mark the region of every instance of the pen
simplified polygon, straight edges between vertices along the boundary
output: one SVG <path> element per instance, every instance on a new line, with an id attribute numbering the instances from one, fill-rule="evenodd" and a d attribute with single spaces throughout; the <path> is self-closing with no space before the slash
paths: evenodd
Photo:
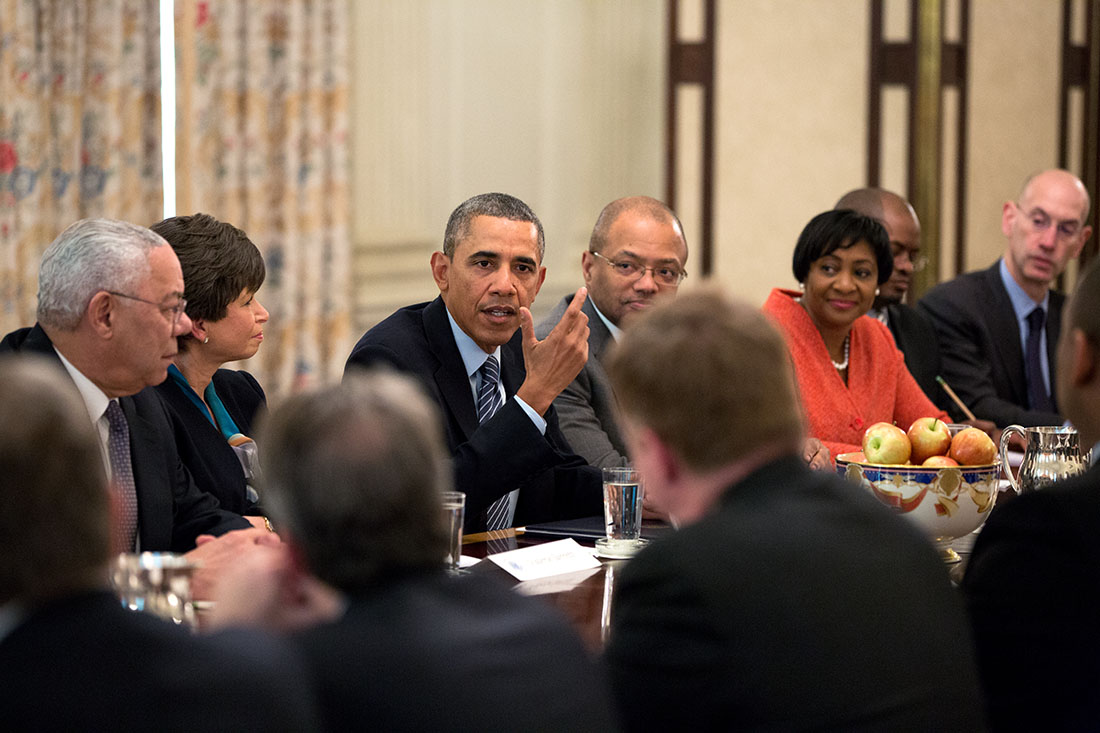
<path id="1" fill-rule="evenodd" d="M 941 386 L 948 395 L 970 420 L 976 420 L 976 416 L 958 396 L 954 391 L 941 376 L 937 375 L 935 378 L 936 382 Z"/>

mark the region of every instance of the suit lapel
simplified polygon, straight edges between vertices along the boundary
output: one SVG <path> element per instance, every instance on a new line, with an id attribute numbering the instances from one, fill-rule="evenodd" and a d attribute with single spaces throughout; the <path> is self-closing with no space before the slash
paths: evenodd
<path id="1" fill-rule="evenodd" d="M 426 336 L 430 349 L 439 361 L 433 375 L 437 388 L 448 409 L 460 426 L 466 438 L 470 437 L 479 425 L 473 397 L 463 361 L 454 340 L 445 306 L 441 298 L 437 297 L 432 303 L 425 307 L 423 317 Z"/>
<path id="2" fill-rule="evenodd" d="M 1026 404 L 1027 396 L 1026 375 L 1024 371 L 1024 359 L 1014 307 L 1001 279 L 998 261 L 981 274 L 989 296 L 984 311 L 986 315 L 986 323 L 994 342 L 1003 345 L 999 351 L 1002 361 L 1000 368 L 1008 377 L 1017 403 L 1021 400 Z"/>
<path id="3" fill-rule="evenodd" d="M 605 351 L 614 340 L 603 320 L 596 311 L 589 297 L 580 308 L 588 317 L 588 324 L 590 332 L 588 341 L 589 345 L 589 358 L 595 357 L 597 361 L 601 360 Z"/>

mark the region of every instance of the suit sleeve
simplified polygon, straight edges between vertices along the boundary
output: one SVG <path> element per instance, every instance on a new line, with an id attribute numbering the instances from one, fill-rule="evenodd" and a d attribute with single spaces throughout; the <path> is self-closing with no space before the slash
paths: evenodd
<path id="1" fill-rule="evenodd" d="M 1026 426 L 1045 425 L 1061 425 L 1064 421 L 1060 415 L 1028 410 L 998 395 L 994 382 L 990 360 L 993 356 L 985 331 L 974 315 L 945 292 L 934 290 L 920 300 L 918 306 L 934 325 L 940 344 L 942 376 L 978 418 L 991 420 L 1000 428 L 1014 423 Z M 964 417 L 960 412 L 952 411 L 957 419 Z"/>
<path id="2" fill-rule="evenodd" d="M 220 535 L 233 530 L 250 528 L 251 524 L 241 516 L 222 509 L 214 496 L 198 488 L 180 458 L 171 435 L 171 425 L 167 409 L 157 395 L 156 402 L 160 410 L 157 420 L 162 422 L 167 465 L 172 494 L 172 513 L 171 550 L 175 552 L 185 552 L 194 548 L 196 538 L 202 534 Z"/>
<path id="3" fill-rule="evenodd" d="M 978 538 L 961 586 L 969 607 L 980 672 L 984 682 L 992 729 L 1037 730 L 1062 726 L 1054 724 L 1050 715 L 1069 723 L 1064 729 L 1093 730 L 1100 726 L 1100 702 L 1095 698 L 1100 679 L 1100 626 L 1096 622 L 1098 575 L 1096 556 L 1071 529 L 1081 513 L 1059 503 L 1058 498 L 1041 492 L 1030 494 L 997 508 Z"/>
<path id="4" fill-rule="evenodd" d="M 626 465 L 628 459 L 616 449 L 593 405 L 593 384 L 586 367 L 555 399 L 554 404 L 562 433 L 570 446 L 591 465 L 600 468 Z"/>
<path id="5" fill-rule="evenodd" d="M 729 648 L 721 643 L 720 632 L 707 621 L 708 613 L 702 592 L 692 583 L 691 577 L 667 554 L 641 555 L 626 568 L 615 593 L 611 634 L 604 659 L 625 730 L 677 730 L 694 717 L 693 701 L 723 699 L 728 693 L 714 689 L 729 680 L 728 670 L 737 663 L 726 657 Z"/>

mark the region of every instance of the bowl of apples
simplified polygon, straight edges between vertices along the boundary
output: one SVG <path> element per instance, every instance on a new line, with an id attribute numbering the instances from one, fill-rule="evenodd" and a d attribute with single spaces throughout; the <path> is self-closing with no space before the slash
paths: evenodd
<path id="1" fill-rule="evenodd" d="M 862 451 L 837 455 L 836 463 L 838 473 L 866 489 L 881 502 L 917 525 L 937 546 L 945 562 L 959 562 L 959 555 L 948 546 L 952 541 L 973 531 L 982 525 L 995 504 L 999 486 L 1000 464 L 995 444 L 985 432 L 973 427 L 948 425 L 938 418 L 918 418 L 906 431 L 892 424 L 881 422 L 870 426 L 863 435 Z"/>

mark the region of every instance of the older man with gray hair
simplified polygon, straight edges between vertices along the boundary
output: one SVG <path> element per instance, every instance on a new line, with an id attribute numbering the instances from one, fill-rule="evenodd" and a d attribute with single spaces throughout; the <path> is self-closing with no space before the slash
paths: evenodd
<path id="1" fill-rule="evenodd" d="M 292 397 L 273 413 L 262 435 L 268 458 L 265 499 L 288 540 L 282 548 L 261 548 L 233 570 L 216 592 L 215 625 L 259 624 L 273 630 L 299 629 L 293 636 L 309 667 L 324 722 L 335 729 L 422 730 L 489 730 L 514 727 L 519 719 L 539 730 L 614 730 L 605 685 L 571 628 L 546 605 L 514 593 L 488 575 L 449 576 L 442 567 L 448 544 L 440 493 L 451 488 L 453 473 L 437 409 L 412 378 L 386 369 L 347 374 L 343 384 Z"/>
<path id="2" fill-rule="evenodd" d="M 115 493 L 114 548 L 119 551 L 190 551 L 204 535 L 198 555 L 211 562 L 237 546 L 262 540 L 259 529 L 236 534 L 229 542 L 210 543 L 209 536 L 252 527 L 240 516 L 222 510 L 210 494 L 198 490 L 179 460 L 165 407 L 154 391 L 145 389 L 163 381 L 177 349 L 177 337 L 191 329 L 183 297 L 184 286 L 180 265 L 171 247 L 158 235 L 143 227 L 107 219 L 84 219 L 64 230 L 43 254 L 39 275 L 38 324 L 9 333 L 0 344 L 0 352 L 39 354 L 67 374 L 75 384 L 97 432 L 101 454 Z"/>

